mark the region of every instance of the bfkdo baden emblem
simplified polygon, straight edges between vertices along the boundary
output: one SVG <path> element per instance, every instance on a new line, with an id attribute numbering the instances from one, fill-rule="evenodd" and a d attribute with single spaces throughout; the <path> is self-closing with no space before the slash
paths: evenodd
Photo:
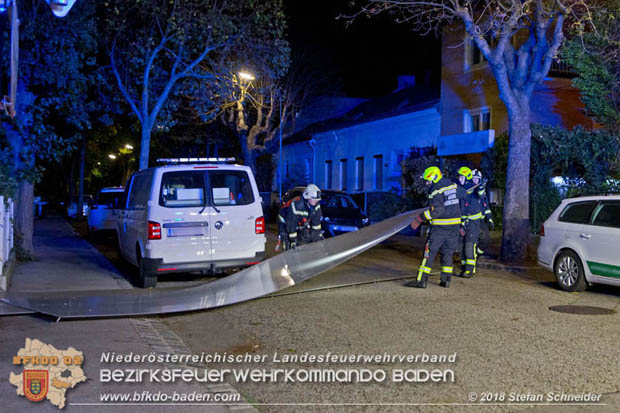
<path id="1" fill-rule="evenodd" d="M 27 399 L 34 402 L 38 402 L 44 400 L 48 392 L 49 372 L 46 370 L 23 370 L 23 384 L 24 394 Z"/>

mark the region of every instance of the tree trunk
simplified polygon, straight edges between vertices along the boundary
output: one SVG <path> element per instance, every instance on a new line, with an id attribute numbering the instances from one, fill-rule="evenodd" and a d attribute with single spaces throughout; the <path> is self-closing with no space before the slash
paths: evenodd
<path id="1" fill-rule="evenodd" d="M 19 246 L 28 257 L 34 255 L 33 240 L 34 208 L 34 187 L 33 183 L 26 181 L 19 181 L 17 188 L 17 201 L 15 211 L 15 231 L 20 239 Z"/>
<path id="2" fill-rule="evenodd" d="M 248 141 L 248 134 L 246 130 L 242 130 L 239 134 L 240 143 L 241 147 L 244 164 L 252 169 L 253 172 L 256 172 L 255 168 L 253 151 L 249 148 Z"/>
<path id="3" fill-rule="evenodd" d="M 139 159 L 139 170 L 142 170 L 148 168 L 149 162 L 149 155 L 151 135 L 152 127 L 154 122 L 147 118 L 142 125 L 141 134 L 140 161 Z"/>
<path id="4" fill-rule="evenodd" d="M 83 209 L 84 197 L 84 179 L 85 159 L 86 145 L 86 141 L 83 137 L 80 148 L 79 180 L 78 193 L 78 198 L 76 214 L 76 219 L 81 220 L 83 217 L 82 213 Z"/>
<path id="5" fill-rule="evenodd" d="M 509 139 L 508 160 L 506 180 L 506 192 L 503 215 L 503 229 L 501 251 L 501 260 L 511 262 L 523 260 L 525 256 L 530 231 L 529 224 L 529 188 L 531 136 L 529 98 L 524 96 L 520 98 L 515 107 L 508 107 L 509 117 Z"/>

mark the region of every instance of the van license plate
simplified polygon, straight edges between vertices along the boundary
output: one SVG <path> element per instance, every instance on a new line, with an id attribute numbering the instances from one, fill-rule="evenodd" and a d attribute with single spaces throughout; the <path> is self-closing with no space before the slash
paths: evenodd
<path id="1" fill-rule="evenodd" d="M 204 227 L 180 227 L 176 228 L 167 228 L 167 237 L 177 237 L 200 236 L 204 236 Z"/>

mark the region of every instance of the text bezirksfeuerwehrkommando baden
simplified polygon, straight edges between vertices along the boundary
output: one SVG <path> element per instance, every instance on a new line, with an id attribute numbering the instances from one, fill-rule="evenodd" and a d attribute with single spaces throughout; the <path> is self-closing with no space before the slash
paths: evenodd
<path id="1" fill-rule="evenodd" d="M 450 354 L 429 354 L 425 353 L 413 354 L 334 354 L 330 352 L 319 354 L 306 353 L 296 354 L 281 354 L 277 352 L 270 354 L 252 354 L 248 353 L 242 354 L 214 353 L 186 354 L 160 354 L 154 353 L 140 354 L 134 353 L 118 354 L 114 352 L 103 352 L 100 359 L 100 363 L 177 363 L 181 364 L 188 363 L 208 364 L 213 363 L 308 363 L 359 363 L 363 364 L 376 363 L 456 363 L 456 353 Z"/>

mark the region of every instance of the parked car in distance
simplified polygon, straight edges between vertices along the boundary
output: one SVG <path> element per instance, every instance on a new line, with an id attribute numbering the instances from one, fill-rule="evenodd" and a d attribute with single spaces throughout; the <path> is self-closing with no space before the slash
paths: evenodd
<path id="1" fill-rule="evenodd" d="M 73 218 L 77 218 L 77 212 L 78 196 L 73 196 L 68 206 L 66 211 L 67 217 Z M 93 202 L 93 197 L 91 195 L 83 194 L 82 215 L 83 217 L 87 217 L 91 206 Z"/>
<path id="2" fill-rule="evenodd" d="M 343 192 L 334 190 L 322 190 L 320 202 L 323 220 L 322 223 L 322 229 L 325 237 L 335 236 L 344 233 L 358 230 L 370 224 L 367 216 L 354 201 L 351 196 Z M 306 187 L 295 187 L 284 194 L 283 199 L 283 203 L 297 196 L 301 196 Z"/>
<path id="3" fill-rule="evenodd" d="M 588 284 L 603 284 L 620 286 L 620 256 L 619 252 L 620 238 L 620 195 L 600 195 L 565 199 L 544 223 L 541 229 L 540 242 L 537 253 L 538 264 L 554 273 L 559 286 L 566 291 L 579 291 L 585 289 Z"/>
<path id="4" fill-rule="evenodd" d="M 122 201 L 124 191 L 124 187 L 105 187 L 100 190 L 97 195 L 94 202 L 90 208 L 88 215 L 88 232 L 93 233 L 99 231 L 112 230 L 116 230 L 116 224 L 119 208 Z"/>
<path id="5" fill-rule="evenodd" d="M 351 194 L 351 196 L 356 203 L 369 218 L 371 223 L 375 223 L 399 214 L 403 212 L 414 208 L 409 204 L 407 200 L 393 192 L 379 191 L 367 191 Z"/>
<path id="6" fill-rule="evenodd" d="M 265 224 L 259 192 L 250 167 L 197 159 L 188 159 L 186 164 L 183 160 L 166 160 L 175 164 L 145 169 L 134 173 L 127 183 L 116 228 L 121 255 L 132 264 L 138 267 L 138 287 L 151 287 L 156 285 L 158 274 L 197 271 L 215 273 L 225 269 L 250 266 L 260 261 L 265 254 Z"/>

